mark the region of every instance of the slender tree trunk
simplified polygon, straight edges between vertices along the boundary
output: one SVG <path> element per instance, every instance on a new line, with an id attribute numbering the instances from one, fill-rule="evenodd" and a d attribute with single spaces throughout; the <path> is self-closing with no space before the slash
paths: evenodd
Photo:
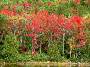
<path id="1" fill-rule="evenodd" d="M 64 55 L 64 46 L 65 42 L 64 44 L 65 40 L 65 32 L 63 35 L 63 57 Z"/>

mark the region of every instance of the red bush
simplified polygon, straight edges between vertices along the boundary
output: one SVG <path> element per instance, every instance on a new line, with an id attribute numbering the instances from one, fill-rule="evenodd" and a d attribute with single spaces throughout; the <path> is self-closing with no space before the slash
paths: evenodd
<path id="1" fill-rule="evenodd" d="M 44 11 L 45 10 L 38 12 L 34 18 L 33 18 L 31 23 L 27 23 L 26 26 L 26 30 L 30 32 L 30 31 L 33 33 L 29 34 L 26 34 L 26 36 L 28 36 L 32 37 L 32 44 L 34 45 L 38 43 L 36 43 L 37 41 L 37 37 L 39 36 L 36 36 L 40 34 L 38 33 L 46 33 L 50 32 L 53 34 L 48 37 L 52 37 L 51 36 L 57 37 L 62 36 L 63 33 L 66 33 L 66 31 L 70 31 L 77 32 L 76 36 L 79 35 L 79 38 L 76 38 L 79 40 L 79 44 L 81 44 L 75 47 L 77 47 L 81 45 L 81 47 L 84 43 L 85 45 L 85 38 L 84 34 L 80 34 L 80 33 L 84 33 L 84 31 L 83 27 L 84 29 L 83 24 L 83 18 L 82 18 L 78 16 L 74 16 L 70 18 L 65 18 L 64 16 L 60 16 L 55 14 L 49 14 L 46 10 Z M 33 49 L 35 52 L 34 48 Z"/>

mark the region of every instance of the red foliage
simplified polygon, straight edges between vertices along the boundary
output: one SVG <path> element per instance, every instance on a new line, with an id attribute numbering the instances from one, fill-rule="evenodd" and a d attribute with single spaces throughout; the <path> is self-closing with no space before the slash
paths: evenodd
<path id="1" fill-rule="evenodd" d="M 52 2 L 47 2 L 48 6 L 52 6 Z"/>
<path id="2" fill-rule="evenodd" d="M 65 22 L 64 28 L 67 30 L 72 30 L 73 28 L 73 24 L 70 19 L 66 19 L 66 24 Z"/>
<path id="3" fill-rule="evenodd" d="M 76 37 L 76 38 L 79 42 L 79 44 L 75 47 L 79 48 L 85 46 L 86 40 L 86 38 L 84 37 L 86 37 L 84 32 L 83 31 L 79 31 L 81 32 L 77 34 Z"/>
<path id="4" fill-rule="evenodd" d="M 80 4 L 80 0 L 75 0 L 73 1 L 77 4 Z"/>
<path id="5" fill-rule="evenodd" d="M 29 33 L 31 34 L 25 34 L 25 36 L 32 37 L 33 38 L 37 35 L 33 33 Z"/>
<path id="6" fill-rule="evenodd" d="M 32 44 L 34 45 L 32 46 L 33 48 L 32 49 L 33 49 L 33 51 L 36 51 L 34 50 L 34 46 L 35 44 L 37 44 L 36 42 L 38 41 L 36 39 L 37 38 L 35 34 L 38 34 L 38 33 L 48 33 L 49 31 L 52 32 L 55 35 L 55 34 L 59 36 L 59 34 L 61 33 L 60 29 L 59 29 L 60 26 L 58 25 L 60 22 L 63 23 L 64 20 L 63 19 L 59 20 L 59 16 L 54 14 L 51 14 L 49 15 L 48 11 L 45 10 L 45 11 L 41 11 L 37 13 L 36 16 L 34 18 L 31 23 L 26 24 L 26 29 L 27 31 L 32 31 L 33 34 L 27 34 L 26 36 L 29 36 L 32 37 Z M 59 21 L 58 20 L 59 20 Z M 34 35 L 33 35 L 34 34 Z M 34 35 L 35 35 L 35 36 Z M 32 36 L 33 36 L 33 37 Z M 33 53 L 33 52 L 32 52 Z"/>
<path id="7" fill-rule="evenodd" d="M 78 26 L 82 24 L 83 20 L 84 19 L 78 16 L 73 16 L 72 18 L 71 16 L 71 21 L 77 24 Z"/>
<path id="8" fill-rule="evenodd" d="M 5 9 L 4 9 L 0 11 L 0 14 L 3 14 L 8 16 L 12 16 L 16 15 L 16 13 L 12 11 Z"/>
<path id="9" fill-rule="evenodd" d="M 27 30 L 31 30 L 31 31 L 36 33 L 45 32 L 43 33 L 48 32 L 49 32 L 49 31 L 53 33 L 59 33 L 59 35 L 61 31 L 60 30 L 60 25 L 64 23 L 64 18 L 62 18 L 55 14 L 51 14 L 49 15 L 47 11 L 41 11 L 39 12 L 38 12 L 36 16 L 32 21 L 32 23 L 26 24 L 26 28 Z"/>
<path id="10" fill-rule="evenodd" d="M 26 34 L 26 36 L 32 37 L 33 51 L 35 51 L 34 48 L 35 44 L 38 44 L 36 43 L 37 41 L 37 35 L 40 33 L 46 33 L 50 32 L 53 34 L 49 37 L 54 36 L 52 37 L 57 37 L 62 36 L 63 33 L 67 33 L 63 30 L 71 31 L 78 32 L 80 33 L 76 34 L 80 37 L 76 39 L 80 40 L 79 41 L 80 46 L 81 45 L 85 44 L 85 38 L 84 34 L 79 34 L 84 32 L 82 31 L 84 30 L 83 27 L 83 18 L 82 18 L 78 16 L 74 16 L 70 18 L 65 18 L 64 16 L 60 16 L 55 14 L 49 14 L 48 11 L 44 10 L 46 11 L 42 10 L 44 11 L 39 11 L 34 18 L 33 18 L 31 23 L 27 23 L 26 26 L 26 30 L 30 32 L 30 31 L 33 33 L 29 34 Z M 74 31 L 74 25 L 76 29 Z"/>
<path id="11" fill-rule="evenodd" d="M 30 8 L 31 4 L 27 2 L 23 3 L 23 6 L 28 8 L 29 6 Z"/>

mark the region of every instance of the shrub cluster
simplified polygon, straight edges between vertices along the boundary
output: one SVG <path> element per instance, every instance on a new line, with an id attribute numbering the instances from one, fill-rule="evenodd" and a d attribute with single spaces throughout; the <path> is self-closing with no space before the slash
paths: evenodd
<path id="1" fill-rule="evenodd" d="M 90 61 L 90 39 L 90 29 L 89 24 L 90 20 L 90 10 L 89 0 L 86 1 L 82 0 L 61 0 L 63 1 L 55 0 L 25 0 L 27 1 L 21 0 L 12 0 L 14 1 L 8 0 L 2 0 L 0 3 L 0 59 L 10 62 L 23 61 L 72 61 L 76 62 L 78 61 L 82 62 L 87 61 L 85 62 Z"/>

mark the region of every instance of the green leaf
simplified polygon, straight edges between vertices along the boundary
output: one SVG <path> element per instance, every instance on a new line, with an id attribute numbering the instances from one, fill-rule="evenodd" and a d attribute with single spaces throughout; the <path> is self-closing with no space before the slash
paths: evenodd
<path id="1" fill-rule="evenodd" d="M 9 0 L 4 0 L 2 1 L 4 4 L 8 4 L 9 2 Z"/>
<path id="2" fill-rule="evenodd" d="M 22 3 L 24 2 L 24 0 L 20 0 L 17 2 Z"/>
<path id="3" fill-rule="evenodd" d="M 42 0 L 42 2 L 48 2 L 50 0 Z"/>

